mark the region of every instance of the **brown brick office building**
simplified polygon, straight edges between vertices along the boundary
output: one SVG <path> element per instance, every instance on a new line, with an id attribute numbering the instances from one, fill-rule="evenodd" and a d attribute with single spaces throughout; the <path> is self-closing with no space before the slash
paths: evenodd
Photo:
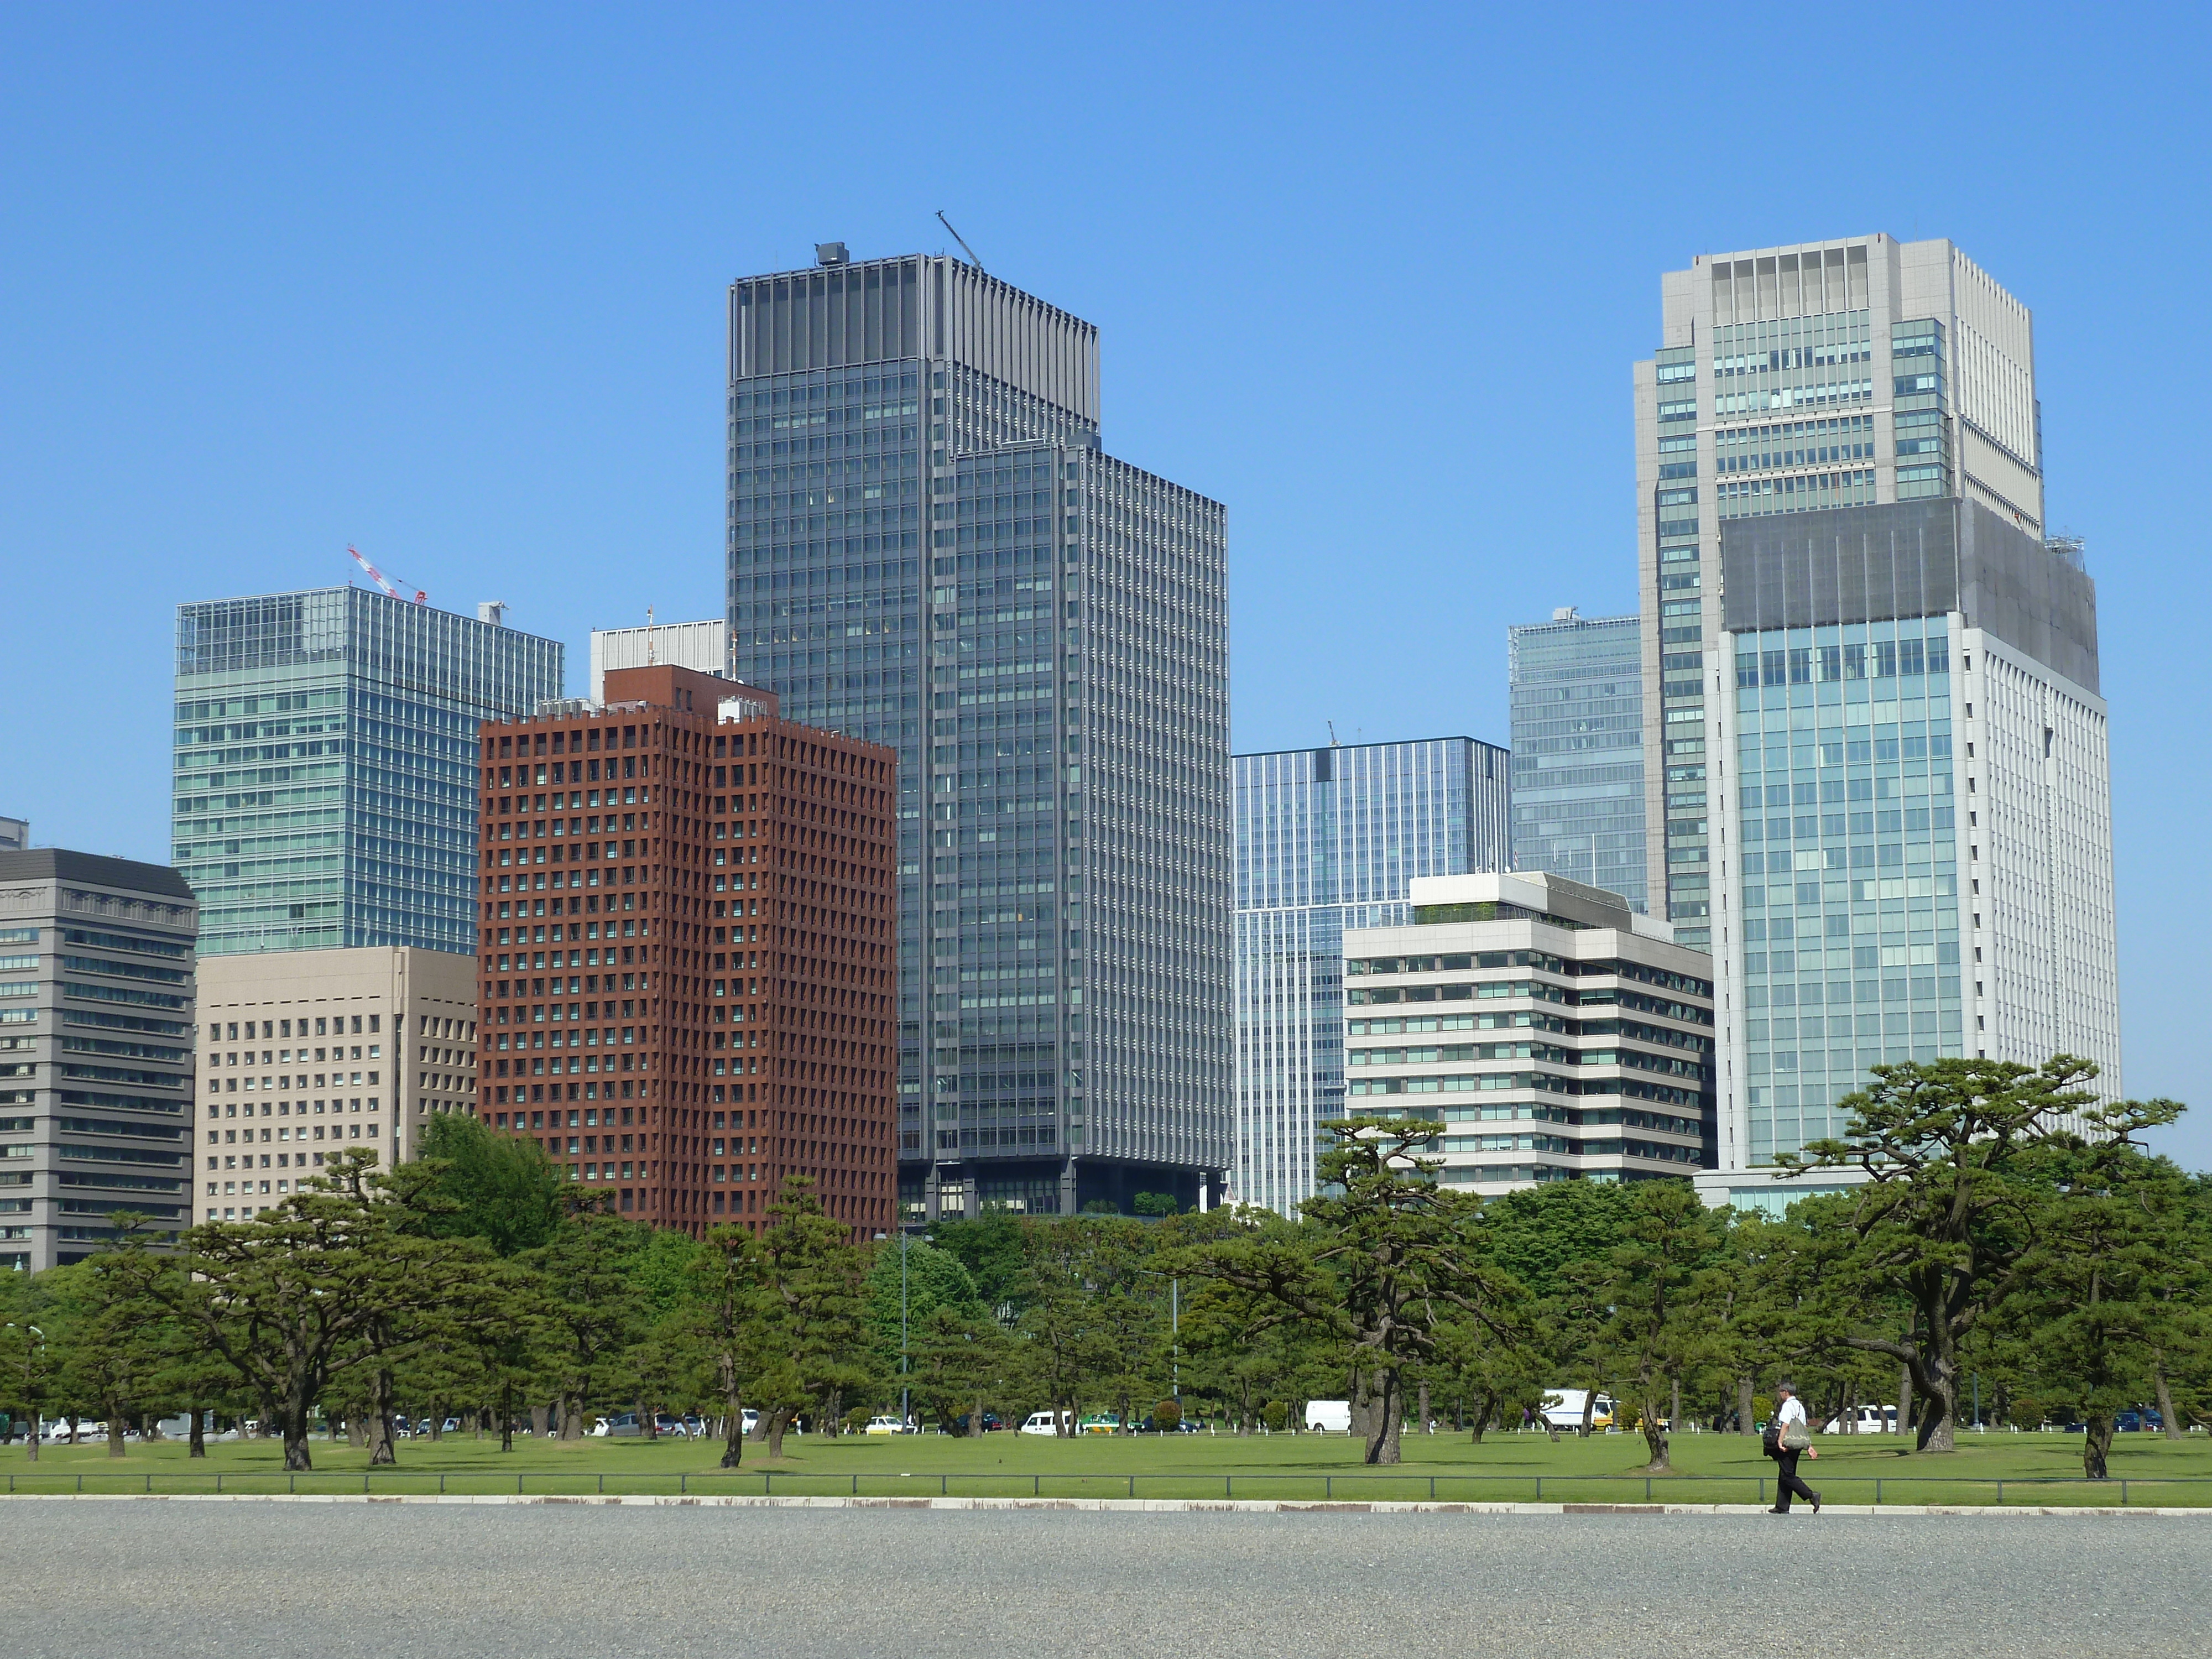
<path id="1" fill-rule="evenodd" d="M 696 1233 L 720 1219 L 763 1228 L 767 1206 L 787 1174 L 811 1174 L 824 1207 L 861 1239 L 891 1228 L 896 1193 L 895 983 L 895 755 L 891 750 L 781 719 L 774 694 L 665 665 L 608 672 L 605 703 L 573 702 L 527 720 L 485 721 L 481 732 L 478 1114 L 495 1127 L 533 1137 L 569 1180 L 607 1194 L 616 1212 Z"/>

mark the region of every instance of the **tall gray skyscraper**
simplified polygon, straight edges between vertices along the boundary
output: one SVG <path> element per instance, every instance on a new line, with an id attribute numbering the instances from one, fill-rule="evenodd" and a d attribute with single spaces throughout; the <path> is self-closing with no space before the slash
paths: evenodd
<path id="1" fill-rule="evenodd" d="M 1066 1214 L 1100 1199 L 1126 1208 L 1140 1190 L 1196 1200 L 1231 1158 L 1225 518 L 1221 505 L 1104 455 L 1099 445 L 1097 329 L 957 259 L 921 255 L 848 264 L 842 244 L 825 244 L 816 269 L 741 279 L 730 289 L 728 606 L 732 672 L 781 694 L 787 715 L 894 746 L 900 755 L 901 1199 L 909 1218 L 1002 1208 Z"/>
<path id="2" fill-rule="evenodd" d="M 1416 878 L 1505 869 L 1509 857 L 1508 751 L 1462 737 L 1243 755 L 1235 758 L 1237 872 L 1236 971 L 1237 1156 L 1231 1187 L 1237 1200 L 1291 1214 L 1314 1190 L 1318 1125 L 1342 1114 L 1345 1091 L 1343 951 L 1345 929 L 1409 925 L 1408 884 Z"/>
<path id="3" fill-rule="evenodd" d="M 526 714 L 562 691 L 563 645 L 485 622 L 349 586 L 180 605 L 177 641 L 172 860 L 199 898 L 201 955 L 339 946 L 407 945 L 461 954 L 473 951 L 476 936 L 477 731 L 481 720 Z"/>
<path id="4" fill-rule="evenodd" d="M 1516 869 L 1558 874 L 1618 894 L 1638 912 L 1647 909 L 1640 618 L 1635 615 L 1583 619 L 1569 606 L 1555 612 L 1552 622 L 1509 627 L 1512 775 L 1512 846 Z"/>
<path id="5" fill-rule="evenodd" d="M 1650 854 L 1654 906 L 1662 892 L 1680 937 L 1714 951 L 1720 1036 L 1720 1170 L 1700 1184 L 1740 1200 L 1774 1187 L 1742 1173 L 1841 1127 L 1832 1106 L 1875 1062 L 1963 1054 L 2034 1061 L 2061 1048 L 2099 1060 L 2117 1091 L 2119 1057 L 2105 706 L 2100 697 L 2094 596 L 2076 544 L 2046 539 L 2032 321 L 2027 309 L 1946 240 L 1903 243 L 1879 235 L 1710 257 L 1665 278 L 1662 347 L 1637 370 L 1649 802 L 1665 823 Z"/>

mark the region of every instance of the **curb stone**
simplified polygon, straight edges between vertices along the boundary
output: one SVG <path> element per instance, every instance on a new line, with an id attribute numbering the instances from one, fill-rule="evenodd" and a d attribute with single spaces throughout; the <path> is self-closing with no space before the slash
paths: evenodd
<path id="1" fill-rule="evenodd" d="M 714 1495 L 589 1495 L 284 1493 L 0 1493 L 0 1502 L 283 1504 L 902 1510 L 949 1511 L 1040 1510 L 1087 1513 L 1375 1514 L 1579 1516 L 1758 1516 L 1770 1513 L 1763 1505 L 1668 1503 L 1520 1503 L 951 1497 L 836 1497 Z M 2212 1522 L 2212 1506 L 2195 1508 L 1929 1504 L 1850 1505 L 1832 1503 L 1823 1505 L 1822 1517 L 1890 1518 L 1959 1516 L 2191 1519 Z"/>

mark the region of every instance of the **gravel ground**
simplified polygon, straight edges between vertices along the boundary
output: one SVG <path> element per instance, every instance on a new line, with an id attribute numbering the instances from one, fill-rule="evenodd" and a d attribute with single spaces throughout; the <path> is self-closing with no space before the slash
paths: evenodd
<path id="1" fill-rule="evenodd" d="M 2212 1651 L 2212 1614 L 2200 1592 L 2212 1527 L 2149 1518 L 1138 1514 L 14 1501 L 0 1507 L 0 1536 L 19 1571 L 3 1645 L 15 1659 L 94 1654 L 388 1659 L 775 1656 L 776 1659 L 1087 1655 L 1387 1656 L 1509 1653 L 1545 1659 L 1681 1656 L 2193 1655 Z"/>

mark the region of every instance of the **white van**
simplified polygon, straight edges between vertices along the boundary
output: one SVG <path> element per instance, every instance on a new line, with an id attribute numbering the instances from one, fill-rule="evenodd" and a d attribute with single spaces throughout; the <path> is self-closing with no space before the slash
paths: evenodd
<path id="1" fill-rule="evenodd" d="M 1841 1414 L 1828 1420 L 1822 1430 L 1826 1433 L 1856 1432 L 1862 1434 L 1882 1434 L 1896 1432 L 1897 1410 L 1894 1406 L 1884 1407 L 1862 1405 L 1856 1411 L 1856 1428 Z"/>
<path id="2" fill-rule="evenodd" d="M 1304 1408 L 1305 1427 L 1308 1432 L 1349 1432 L 1351 1414 L 1349 1401 L 1341 1400 L 1317 1400 L 1307 1401 Z"/>
<path id="3" fill-rule="evenodd" d="M 1541 1419 L 1550 1426 L 1564 1430 L 1579 1430 L 1582 1425 L 1585 1401 L 1589 1398 L 1588 1390 L 1559 1389 L 1547 1391 L 1541 1410 Z M 1606 1430 L 1613 1425 L 1615 1403 L 1612 1396 L 1600 1391 L 1590 1406 L 1590 1425 L 1593 1430 Z"/>
<path id="4" fill-rule="evenodd" d="M 1063 1412 L 1057 1414 L 1060 1426 L 1055 1427 L 1055 1413 L 1050 1410 L 1041 1410 L 1032 1413 L 1021 1425 L 1018 1431 L 1024 1434 L 1051 1436 L 1060 1433 L 1073 1434 L 1074 1430 L 1072 1414 Z"/>

